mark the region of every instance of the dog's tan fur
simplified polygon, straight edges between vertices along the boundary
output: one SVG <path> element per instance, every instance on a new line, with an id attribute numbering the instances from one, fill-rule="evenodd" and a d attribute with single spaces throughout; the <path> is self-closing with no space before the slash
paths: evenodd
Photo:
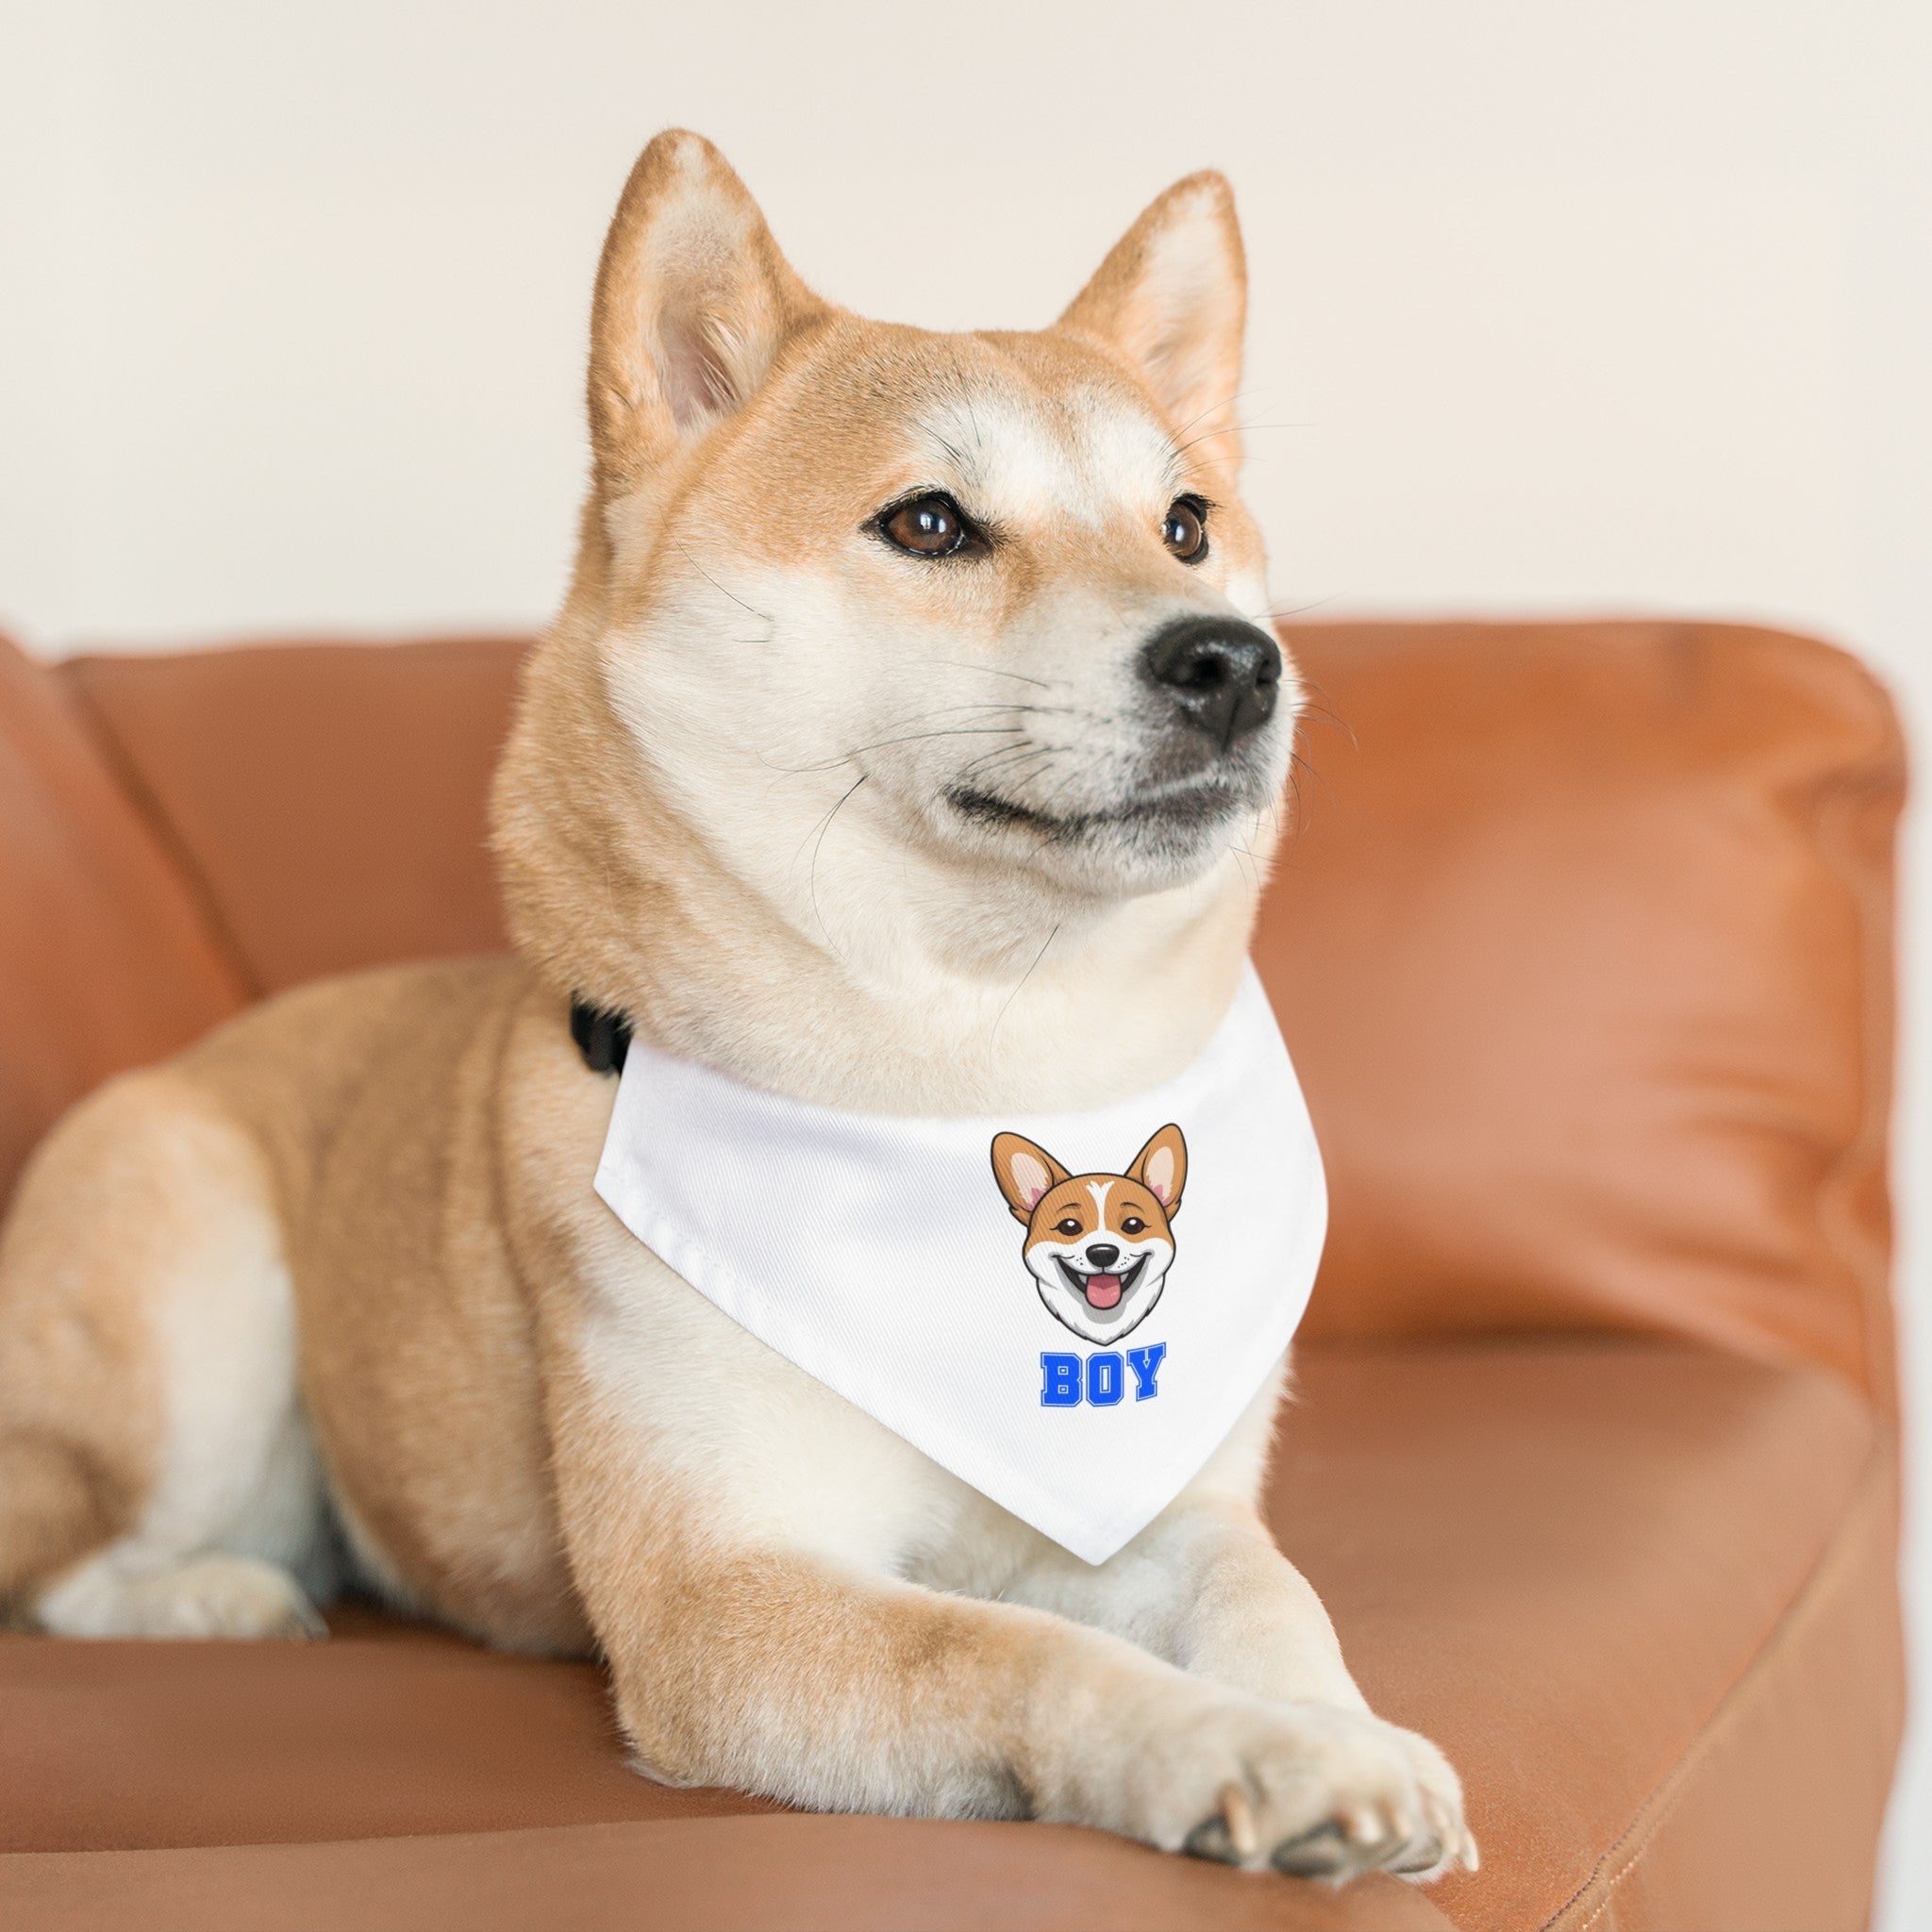
<path id="1" fill-rule="evenodd" d="M 1225 184 L 1197 175 L 1157 200 L 1052 330 L 942 337 L 864 321 L 820 301 L 785 264 L 746 191 L 707 142 L 676 133 L 652 142 L 625 188 L 597 276 L 589 393 L 593 477 L 570 597 L 531 663 L 492 806 L 516 958 L 382 972 L 302 990 L 256 1009 L 163 1068 L 123 1076 L 74 1111 L 32 1163 L 0 1243 L 0 1597 L 44 1628 L 85 1634 L 302 1634 L 342 1573 L 499 1645 L 608 1656 L 624 1728 L 653 1776 L 733 1783 L 812 1806 L 1074 1820 L 1215 1857 L 1328 1874 L 1474 1862 L 1454 1774 L 1431 1745 L 1368 1714 L 1315 1595 L 1270 1544 L 1255 1508 L 1276 1388 L 1270 1386 L 1182 1498 L 1114 1560 L 1090 1570 L 995 1507 L 741 1330 L 631 1239 L 591 1191 L 615 1085 L 583 1066 L 565 1024 L 571 994 L 623 1011 L 655 1043 L 806 1099 L 876 1111 L 1020 1112 L 1096 1105 L 1173 1075 L 1207 1041 L 1236 986 L 1285 758 L 1292 687 L 1210 823 L 1148 811 L 1129 666 L 1152 624 L 1194 612 L 1262 612 L 1263 557 L 1237 491 L 1241 249 Z M 941 483 L 998 534 L 988 555 L 940 565 L 891 552 L 867 523 L 896 497 Z M 1211 502 L 1209 553 L 1184 565 L 1159 541 L 1166 502 L 1185 490 Z M 958 804 L 962 774 L 1004 773 L 993 820 Z"/>

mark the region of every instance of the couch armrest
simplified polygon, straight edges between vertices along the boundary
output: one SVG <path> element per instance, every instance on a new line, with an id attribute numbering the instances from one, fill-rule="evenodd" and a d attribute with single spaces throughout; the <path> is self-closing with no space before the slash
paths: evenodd
<path id="1" fill-rule="evenodd" d="M 237 1008 L 244 996 L 241 978 L 165 842 L 123 788 L 114 767 L 50 672 L 0 637 L 0 1208 L 33 1144 L 64 1108 L 109 1074 L 171 1053 Z"/>

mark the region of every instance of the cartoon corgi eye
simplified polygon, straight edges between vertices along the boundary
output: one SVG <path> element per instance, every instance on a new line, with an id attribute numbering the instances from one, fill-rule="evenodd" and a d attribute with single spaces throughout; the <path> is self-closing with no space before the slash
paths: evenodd
<path id="1" fill-rule="evenodd" d="M 1138 1217 L 1130 1216 L 1124 1219 L 1122 1225 L 1123 1232 L 1130 1236 L 1135 1236 L 1145 1230 L 1146 1223 Z"/>
<path id="2" fill-rule="evenodd" d="M 1196 563 L 1207 552 L 1206 524 L 1208 507 L 1204 499 L 1190 494 L 1174 499 L 1168 510 L 1162 527 L 1163 541 L 1174 556 L 1185 563 Z"/>
<path id="3" fill-rule="evenodd" d="M 1070 1216 L 1064 1218 L 1055 1224 L 1055 1232 L 1064 1237 L 1072 1238 L 1080 1235 L 1082 1231 L 1082 1224 L 1077 1218 Z"/>

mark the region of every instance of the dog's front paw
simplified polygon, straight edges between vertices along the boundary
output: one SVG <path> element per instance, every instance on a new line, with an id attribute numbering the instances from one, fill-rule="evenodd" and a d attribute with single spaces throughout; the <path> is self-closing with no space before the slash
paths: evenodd
<path id="1" fill-rule="evenodd" d="M 1474 1871 L 1477 1853 L 1463 1818 L 1459 1781 L 1441 1752 L 1427 1740 L 1367 1714 L 1317 1705 L 1274 1705 L 1229 1701 L 1176 1735 L 1152 1740 L 1132 1781 L 1145 1836 L 1157 1844 L 1219 1861 L 1338 1882 L 1378 1869 L 1421 1881 L 1435 1877 L 1459 1863 Z"/>

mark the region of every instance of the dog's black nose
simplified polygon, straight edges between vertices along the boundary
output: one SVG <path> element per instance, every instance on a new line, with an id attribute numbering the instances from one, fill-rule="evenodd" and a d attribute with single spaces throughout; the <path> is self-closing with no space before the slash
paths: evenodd
<path id="1" fill-rule="evenodd" d="M 1087 1260 L 1096 1269 L 1104 1272 L 1108 1269 L 1118 1260 L 1121 1251 L 1117 1245 L 1106 1243 L 1092 1243 L 1086 1250 Z"/>
<path id="2" fill-rule="evenodd" d="M 1224 750 L 1273 717 L 1282 675 L 1282 655 L 1274 639 L 1257 626 L 1234 618 L 1203 616 L 1179 619 L 1158 630 L 1142 651 L 1143 675 L 1171 697 L 1188 722 L 1218 741 Z"/>

